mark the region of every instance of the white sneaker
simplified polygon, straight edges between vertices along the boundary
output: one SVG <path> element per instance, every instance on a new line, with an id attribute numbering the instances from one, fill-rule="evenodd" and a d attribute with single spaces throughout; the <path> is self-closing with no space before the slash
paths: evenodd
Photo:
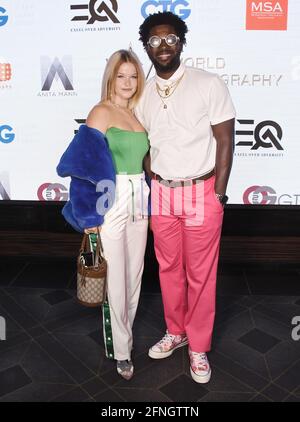
<path id="1" fill-rule="evenodd" d="M 166 333 L 162 339 L 149 349 L 148 355 L 152 358 L 155 359 L 160 359 L 168 357 L 172 355 L 173 351 L 180 347 L 187 345 L 188 343 L 187 337 L 184 335 L 174 335 L 167 332 Z"/>
<path id="2" fill-rule="evenodd" d="M 208 383 L 210 379 L 211 375 L 211 369 L 207 357 L 206 353 L 199 353 L 189 350 L 190 362 L 190 372 L 192 377 L 195 382 L 200 383 Z"/>

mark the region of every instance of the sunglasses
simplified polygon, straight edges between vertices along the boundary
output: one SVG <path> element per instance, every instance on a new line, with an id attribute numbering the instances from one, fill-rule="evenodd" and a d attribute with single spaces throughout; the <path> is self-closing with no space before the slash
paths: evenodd
<path id="1" fill-rule="evenodd" d="M 155 35 L 150 37 L 147 43 L 150 47 L 155 48 L 159 47 L 163 39 L 165 41 L 168 46 L 173 46 L 177 44 L 179 40 L 179 37 L 174 34 L 170 34 L 165 37 L 160 37 Z"/>

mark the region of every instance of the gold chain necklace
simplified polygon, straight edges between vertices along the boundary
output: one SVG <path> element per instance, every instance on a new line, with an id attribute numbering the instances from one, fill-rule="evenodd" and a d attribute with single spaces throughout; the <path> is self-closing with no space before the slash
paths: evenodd
<path id="1" fill-rule="evenodd" d="M 166 97 L 170 95 L 170 92 L 173 87 L 177 84 L 178 80 L 175 81 L 168 86 L 167 86 L 164 88 L 160 88 L 159 84 L 157 82 L 157 87 L 160 92 L 164 92 L 164 96 Z"/>
<path id="2" fill-rule="evenodd" d="M 181 77 L 172 84 L 164 89 L 160 88 L 159 84 L 156 81 L 156 89 L 159 96 L 163 104 L 163 108 L 166 109 L 167 109 L 167 105 L 164 101 L 164 99 L 169 98 L 175 91 L 177 87 L 182 79 L 184 75 L 184 72 Z M 164 92 L 164 95 L 161 95 L 161 92 Z"/>

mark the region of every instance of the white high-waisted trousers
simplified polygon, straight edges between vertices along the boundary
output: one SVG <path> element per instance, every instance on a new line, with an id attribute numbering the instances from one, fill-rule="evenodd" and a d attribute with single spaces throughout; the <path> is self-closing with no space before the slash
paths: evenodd
<path id="1" fill-rule="evenodd" d="M 133 341 L 132 334 L 132 328 L 139 299 L 144 262 L 144 257 L 147 239 L 148 219 L 148 204 L 149 188 L 145 180 L 144 173 L 133 175 L 116 175 L 116 191 L 114 204 L 105 216 L 101 231 L 101 236 L 105 257 L 108 263 L 107 277 L 108 303 L 103 308 L 103 333 L 107 357 L 119 360 L 130 359 Z"/>

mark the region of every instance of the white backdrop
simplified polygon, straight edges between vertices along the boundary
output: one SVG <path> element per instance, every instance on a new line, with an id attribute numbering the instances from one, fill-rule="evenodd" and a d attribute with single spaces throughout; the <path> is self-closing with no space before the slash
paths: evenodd
<path id="1" fill-rule="evenodd" d="M 66 200 L 68 196 L 68 180 L 57 177 L 55 169 L 61 155 L 93 105 L 99 101 L 101 80 L 106 60 L 114 50 L 131 46 L 140 57 L 146 74 L 150 68 L 150 63 L 138 39 L 138 28 L 147 14 L 170 9 L 186 20 L 189 30 L 182 58 L 187 64 L 220 74 L 228 85 L 237 110 L 235 158 L 228 191 L 230 203 L 300 204 L 300 179 L 298 175 L 300 151 L 299 127 L 300 95 L 300 0 L 265 1 L 251 0 L 13 0 L 0 0 L 0 199 L 23 200 Z M 285 19 L 288 2 L 287 29 L 281 27 Z M 247 4 L 251 14 L 246 28 L 246 14 Z M 264 29 L 251 29 L 257 23 Z"/>

